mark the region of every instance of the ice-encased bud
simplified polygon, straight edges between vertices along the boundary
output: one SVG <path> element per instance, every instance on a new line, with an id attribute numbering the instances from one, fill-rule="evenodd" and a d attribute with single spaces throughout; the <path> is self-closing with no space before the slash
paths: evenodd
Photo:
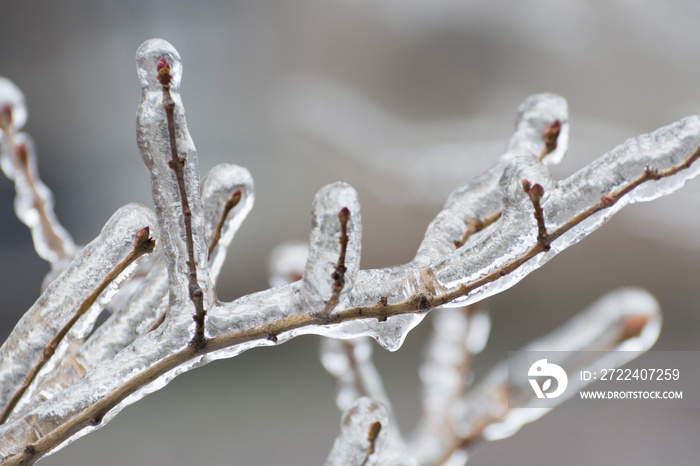
<path id="1" fill-rule="evenodd" d="M 236 233 L 252 208 L 254 203 L 254 184 L 251 174 L 246 168 L 233 164 L 221 164 L 216 166 L 207 174 L 202 183 L 201 194 L 205 218 L 205 237 L 211 240 L 212 236 L 220 221 L 226 201 L 238 190 L 241 194 L 241 199 L 228 214 L 221 230 L 221 236 L 209 259 L 209 271 L 212 280 L 216 280 L 223 265 L 228 247 L 231 243 Z"/>
<path id="2" fill-rule="evenodd" d="M 378 465 L 377 459 L 386 440 L 388 423 L 388 413 L 383 404 L 367 397 L 358 398 L 344 413 L 341 422 L 341 431 L 325 463 L 326 466 L 345 466 Z"/>
<path id="3" fill-rule="evenodd" d="M 158 66 L 159 61 L 164 58 L 168 64 L 171 78 L 170 85 L 171 90 L 177 90 L 180 86 L 182 74 L 182 63 L 181 58 L 177 50 L 168 42 L 162 39 L 155 38 L 143 42 L 137 50 L 136 56 L 137 68 L 137 72 L 143 88 L 161 89 L 161 84 L 158 80 L 159 69 Z"/>
<path id="4" fill-rule="evenodd" d="M 0 77 L 0 112 L 9 112 L 11 116 L 10 127 L 11 131 L 18 131 L 23 127 L 27 119 L 27 109 L 24 96 L 20 89 L 11 81 L 5 77 Z"/>
<path id="5" fill-rule="evenodd" d="M 301 293 L 310 310 L 321 310 L 333 294 L 335 269 L 341 250 L 340 236 L 341 230 L 340 212 L 347 208 L 350 214 L 346 226 L 348 239 L 345 257 L 345 269 L 344 284 L 340 294 L 339 303 L 342 303 L 354 286 L 355 276 L 360 266 L 361 232 L 361 224 L 360 207 L 355 189 L 345 183 L 339 182 L 323 187 L 317 194 L 314 200 L 312 212 L 312 229 L 309 242 L 309 253 L 302 280 Z"/>
<path id="6" fill-rule="evenodd" d="M 516 130 L 509 143 L 508 152 L 517 152 L 540 156 L 545 148 L 545 142 L 543 133 L 547 127 L 558 121 L 559 125 L 559 132 L 556 141 L 556 148 L 546 154 L 542 161 L 547 165 L 557 164 L 562 160 L 568 148 L 569 134 L 569 110 L 567 101 L 563 97 L 549 93 L 531 95 L 520 104 L 516 120 Z"/>

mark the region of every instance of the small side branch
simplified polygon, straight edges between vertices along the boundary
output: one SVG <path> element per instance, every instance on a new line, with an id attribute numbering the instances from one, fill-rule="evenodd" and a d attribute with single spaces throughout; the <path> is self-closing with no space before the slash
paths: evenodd
<path id="1" fill-rule="evenodd" d="M 544 194 L 544 188 L 539 184 L 531 185 L 528 179 L 523 179 L 522 182 L 523 191 L 528 194 L 534 208 L 534 214 L 538 228 L 538 233 L 537 240 L 541 245 L 545 251 L 549 251 L 550 247 L 543 211 L 541 204 L 541 200 Z"/>
<path id="2" fill-rule="evenodd" d="M 224 209 L 217 226 L 211 237 L 208 253 L 208 257 L 211 258 L 213 252 L 220 240 L 223 228 L 227 218 L 232 209 L 238 205 L 242 197 L 242 191 L 239 189 L 232 193 L 231 197 L 224 202 Z"/>
<path id="3" fill-rule="evenodd" d="M 488 216 L 483 219 L 468 218 L 467 224 L 468 222 L 467 228 L 461 239 L 454 241 L 454 244 L 456 249 L 464 245 L 468 240 L 471 236 L 481 231 L 495 222 L 501 217 L 503 211 L 498 211 L 493 214 Z"/>
<path id="4" fill-rule="evenodd" d="M 192 214 L 189 204 L 184 176 L 185 158 L 178 155 L 174 118 L 175 103 L 170 94 L 170 85 L 171 79 L 169 62 L 163 57 L 157 62 L 158 80 L 162 84 L 163 98 L 163 105 L 166 115 L 171 153 L 170 168 L 174 171 L 179 189 L 183 216 L 185 226 L 186 242 L 188 257 L 187 266 L 188 264 L 189 296 L 195 308 L 194 320 L 195 324 L 195 334 L 191 342 L 195 349 L 200 350 L 206 348 L 206 339 L 204 333 L 204 323 L 206 314 L 203 301 L 203 292 L 198 282 L 197 276 L 191 218 Z"/>
<path id="5" fill-rule="evenodd" d="M 556 119 L 552 123 L 548 124 L 542 131 L 542 139 L 545 145 L 539 159 L 541 161 L 550 153 L 554 151 L 557 147 L 558 143 L 558 139 L 561 131 L 562 125 L 560 120 Z"/>
<path id="6" fill-rule="evenodd" d="M 345 207 L 338 214 L 340 225 L 340 239 L 339 237 L 340 247 L 339 258 L 332 276 L 333 280 L 332 293 L 331 298 L 327 301 L 325 306 L 321 313 L 322 318 L 327 318 L 339 301 L 341 293 L 345 285 L 345 274 L 347 270 L 345 263 L 346 254 L 349 238 L 347 232 L 347 227 L 351 214 L 349 208 Z"/>
<path id="7" fill-rule="evenodd" d="M 5 423 L 16 406 L 39 372 L 51 358 L 61 342 L 80 318 L 87 312 L 106 288 L 138 258 L 153 251 L 155 247 L 155 240 L 150 237 L 149 227 L 145 227 L 136 233 L 132 251 L 128 254 L 126 258 L 118 264 L 107 275 L 99 285 L 83 302 L 70 319 L 45 346 L 37 362 L 25 378 L 22 384 L 9 400 L 0 413 L 0 424 Z"/>

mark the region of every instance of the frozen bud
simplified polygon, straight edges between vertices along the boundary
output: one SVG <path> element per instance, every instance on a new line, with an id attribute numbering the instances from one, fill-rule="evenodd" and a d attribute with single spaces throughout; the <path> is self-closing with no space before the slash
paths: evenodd
<path id="1" fill-rule="evenodd" d="M 347 207 L 344 207 L 339 213 L 338 215 L 339 219 L 342 224 L 347 224 L 351 216 L 350 211 Z"/>
<path id="2" fill-rule="evenodd" d="M 143 249 L 147 252 L 152 252 L 155 246 L 155 241 L 150 236 L 150 229 L 148 226 L 139 230 L 135 235 L 134 245 L 135 249 Z"/>
<path id="3" fill-rule="evenodd" d="M 531 188 L 531 184 L 529 180 L 525 179 L 523 179 L 521 183 L 523 188 L 523 191 L 528 194 Z"/>
<path id="4" fill-rule="evenodd" d="M 551 152 L 557 148 L 557 142 L 562 126 L 560 119 L 556 119 L 545 127 L 542 132 L 542 138 L 545 144 L 546 149 L 547 153 Z"/>
<path id="5" fill-rule="evenodd" d="M 236 205 L 238 205 L 242 197 L 242 191 L 238 188 L 227 201 L 227 205 L 225 206 L 229 209 L 233 209 Z"/>
<path id="6" fill-rule="evenodd" d="M 532 202 L 539 202 L 543 196 L 544 194 L 544 188 L 539 184 L 534 184 L 528 192 L 528 194 Z"/>
<path id="7" fill-rule="evenodd" d="M 161 57 L 158 61 L 156 67 L 158 74 L 157 78 L 160 83 L 164 85 L 169 84 L 171 79 L 170 72 L 170 66 L 168 62 L 165 57 Z"/>

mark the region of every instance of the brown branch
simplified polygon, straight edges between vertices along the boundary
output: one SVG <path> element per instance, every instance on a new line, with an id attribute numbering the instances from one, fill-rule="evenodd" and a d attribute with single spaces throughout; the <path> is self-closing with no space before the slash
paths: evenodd
<path id="1" fill-rule="evenodd" d="M 391 304 L 380 301 L 375 305 L 355 307 L 339 311 L 325 319 L 314 313 L 296 314 L 259 326 L 234 332 L 208 339 L 206 348 L 200 350 L 191 345 L 155 363 L 117 388 L 106 396 L 98 400 L 89 407 L 38 439 L 35 443 L 7 458 L 6 465 L 30 464 L 86 426 L 99 424 L 103 416 L 130 395 L 169 371 L 194 358 L 206 353 L 252 341 L 268 339 L 270 335 L 278 335 L 308 326 L 333 325 L 359 319 L 374 318 L 382 322 L 391 316 L 421 312 L 455 300 L 516 270 L 526 262 L 545 250 L 542 244 L 538 242 L 528 251 L 508 264 L 493 272 L 460 287 L 456 290 L 439 295 L 428 296 L 424 294 L 413 296 L 404 301 Z M 694 153 L 678 165 L 662 171 L 646 169 L 642 175 L 613 193 L 604 196 L 594 205 L 574 217 L 546 237 L 548 245 L 575 226 L 596 213 L 613 205 L 623 196 L 646 181 L 671 176 L 689 167 L 700 158 L 700 146 Z"/>
<path id="2" fill-rule="evenodd" d="M 347 225 L 349 221 L 351 214 L 348 208 L 344 207 L 338 214 L 340 225 L 340 249 L 338 261 L 334 268 L 335 269 L 332 275 L 333 281 L 332 294 L 320 314 L 323 318 L 327 318 L 339 301 L 342 290 L 345 284 L 345 274 L 347 270 L 345 263 L 346 254 L 348 242 Z"/>
<path id="3" fill-rule="evenodd" d="M 195 257 L 191 218 L 192 214 L 189 204 L 184 176 L 185 158 L 178 155 L 174 118 L 175 103 L 170 94 L 170 65 L 162 56 L 157 64 L 158 80 L 161 84 L 163 93 L 163 107 L 166 113 L 171 153 L 170 168 L 174 171 L 179 189 L 186 236 L 186 244 L 188 256 L 187 266 L 188 264 L 189 296 L 195 308 L 195 314 L 193 318 L 195 322 L 195 333 L 191 342 L 195 349 L 200 350 L 204 349 L 207 343 L 204 332 L 204 323 L 206 314 L 203 301 L 203 292 L 198 283 Z"/>
<path id="4" fill-rule="evenodd" d="M 211 237 L 208 253 L 208 257 L 210 258 L 220 239 L 225 222 L 231 210 L 237 206 L 243 196 L 240 188 L 232 193 L 231 197 L 224 202 L 224 209 L 217 226 Z"/>
<path id="5" fill-rule="evenodd" d="M 54 354 L 58 346 L 75 324 L 88 310 L 107 287 L 130 265 L 137 259 L 143 255 L 152 252 L 155 246 L 155 240 L 149 236 L 149 227 L 145 227 L 136 233 L 132 251 L 118 264 L 107 275 L 98 286 L 82 303 L 71 318 L 45 346 L 37 362 L 26 376 L 22 384 L 12 396 L 0 414 L 0 424 L 5 423 L 19 401 L 36 377 L 39 372 Z"/>

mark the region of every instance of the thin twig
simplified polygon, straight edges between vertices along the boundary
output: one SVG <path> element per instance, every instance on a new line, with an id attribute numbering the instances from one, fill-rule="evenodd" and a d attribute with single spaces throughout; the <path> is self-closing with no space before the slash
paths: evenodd
<path id="1" fill-rule="evenodd" d="M 225 222 L 231 210 L 237 206 L 242 197 L 242 191 L 239 189 L 232 193 L 231 197 L 224 202 L 224 209 L 217 226 L 211 237 L 208 253 L 208 257 L 210 258 L 220 239 Z"/>
<path id="2" fill-rule="evenodd" d="M 545 145 L 540 156 L 539 157 L 539 161 L 542 161 L 548 154 L 552 152 L 557 148 L 558 142 L 558 138 L 560 134 L 562 126 L 560 120 L 556 119 L 554 121 L 546 126 L 545 127 L 542 132 L 542 138 Z"/>
<path id="3" fill-rule="evenodd" d="M 338 261 L 334 268 L 335 269 L 332 275 L 333 281 L 332 294 L 321 312 L 322 318 L 327 318 L 339 301 L 342 290 L 345 284 L 345 274 L 347 270 L 345 263 L 346 254 L 348 242 L 347 225 L 349 221 L 351 214 L 348 208 L 344 207 L 338 214 L 340 225 L 340 236 L 339 241 L 340 245 L 340 249 Z"/>
<path id="4" fill-rule="evenodd" d="M 457 249 L 465 244 L 471 236 L 481 231 L 495 222 L 501 217 L 503 211 L 498 211 L 482 219 L 469 218 L 467 222 L 467 228 L 460 241 L 454 241 L 455 248 Z"/>
<path id="5" fill-rule="evenodd" d="M 143 255 L 152 252 L 155 246 L 155 240 L 149 236 L 149 227 L 145 227 L 136 233 L 132 251 L 118 264 L 107 275 L 98 286 L 82 303 L 71 318 L 45 346 L 37 362 L 26 376 L 22 384 L 13 395 L 0 413 L 0 424 L 4 424 L 16 406 L 39 372 L 54 354 L 58 346 L 75 324 L 88 310 L 107 287 L 129 266 L 137 259 Z"/>
<path id="6" fill-rule="evenodd" d="M 184 175 L 185 158 L 178 155 L 174 118 L 175 103 L 170 94 L 170 84 L 171 80 L 170 66 L 163 56 L 157 64 L 158 80 L 161 84 L 163 95 L 163 107 L 166 113 L 171 153 L 170 168 L 174 171 L 179 189 L 184 222 L 188 257 L 187 266 L 188 264 L 189 296 L 195 308 L 195 314 L 193 318 L 195 322 L 195 333 L 191 343 L 198 351 L 206 348 L 206 340 L 204 332 L 204 323 L 206 314 L 203 301 L 203 292 L 198 282 L 197 276 L 191 218 L 192 214 L 189 204 Z"/>
<path id="7" fill-rule="evenodd" d="M 534 207 L 534 216 L 536 220 L 538 228 L 538 233 L 537 240 L 543 247 L 545 251 L 550 249 L 549 243 L 547 241 L 548 234 L 546 228 L 543 210 L 541 204 L 541 200 L 544 194 L 544 188 L 539 184 L 531 185 L 528 179 L 523 179 L 522 182 L 523 191 L 527 194 Z"/>
<path id="8" fill-rule="evenodd" d="M 124 383 L 108 394 L 43 436 L 34 443 L 6 460 L 7 465 L 28 464 L 66 440 L 86 426 L 99 424 L 103 416 L 130 395 L 169 371 L 194 358 L 207 353 L 253 341 L 267 339 L 272 335 L 278 335 L 308 326 L 333 325 L 355 320 L 373 318 L 383 321 L 392 316 L 421 312 L 453 301 L 468 294 L 472 291 L 511 273 L 528 261 L 545 250 L 542 244 L 538 242 L 530 250 L 499 269 L 485 276 L 463 285 L 456 290 L 438 295 L 415 295 L 403 301 L 391 304 L 380 301 L 376 305 L 354 307 L 339 311 L 327 318 L 322 318 L 316 313 L 295 314 L 258 326 L 207 339 L 207 347 L 201 350 L 190 345 L 158 361 Z M 646 181 L 668 177 L 688 168 L 700 158 L 700 148 L 678 165 L 662 171 L 647 169 L 638 178 L 616 191 L 604 196 L 595 204 L 571 219 L 547 236 L 548 245 L 575 226 L 596 213 L 612 206 L 623 196 Z"/>

